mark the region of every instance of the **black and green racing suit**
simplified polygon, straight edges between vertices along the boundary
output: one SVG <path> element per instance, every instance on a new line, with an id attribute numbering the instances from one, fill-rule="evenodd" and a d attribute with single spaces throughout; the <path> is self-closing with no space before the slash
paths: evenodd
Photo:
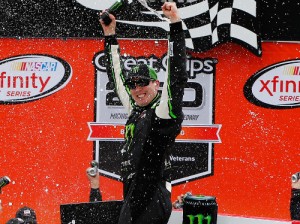
<path id="1" fill-rule="evenodd" d="M 172 210 L 170 189 L 166 185 L 171 186 L 166 180 L 164 173 L 169 156 L 176 137 L 180 132 L 183 119 L 182 102 L 184 92 L 184 88 L 187 81 L 185 40 L 181 22 L 170 24 L 168 59 L 166 75 L 161 95 L 157 95 L 150 104 L 144 107 L 140 107 L 136 105 L 130 95 L 130 90 L 123 84 L 126 76 L 120 56 L 120 51 L 116 35 L 105 37 L 105 49 L 107 61 L 107 72 L 110 80 L 114 82 L 114 87 L 117 94 L 124 107 L 127 109 L 130 115 L 125 126 L 125 142 L 121 151 L 123 160 L 121 164 L 122 178 L 123 182 L 124 202 L 120 215 L 119 224 L 163 224 L 167 223 Z"/>

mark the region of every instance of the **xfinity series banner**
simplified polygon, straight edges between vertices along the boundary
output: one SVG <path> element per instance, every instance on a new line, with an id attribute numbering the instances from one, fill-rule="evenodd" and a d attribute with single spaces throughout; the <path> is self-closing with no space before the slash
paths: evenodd
<path id="1" fill-rule="evenodd" d="M 99 160 L 101 169 L 100 184 L 103 200 L 123 200 L 122 182 L 118 181 L 120 162 L 119 148 L 123 140 L 123 126 L 128 116 L 123 110 L 108 80 L 103 60 L 104 39 L 96 39 L 2 38 L 0 54 L 0 115 L 1 121 L 0 140 L 1 176 L 8 176 L 12 183 L 3 188 L 1 196 L 3 211 L 0 216 L 0 223 L 6 223 L 20 207 L 27 205 L 35 209 L 38 217 L 43 223 L 54 224 L 60 223 L 59 204 L 89 202 L 90 186 L 86 176 L 86 171 L 93 159 Z M 176 200 L 178 195 L 188 192 L 195 194 L 216 196 L 219 207 L 218 213 L 277 219 L 289 219 L 290 176 L 299 171 L 299 132 L 300 78 L 299 43 L 262 42 L 264 55 L 258 57 L 233 42 L 218 46 L 208 52 L 200 53 L 189 52 L 187 60 L 188 84 L 185 89 L 184 104 L 185 117 L 182 132 L 178 137 L 171 157 L 173 171 L 171 178 L 173 186 L 172 191 L 172 201 Z M 164 80 L 165 68 L 165 54 L 167 50 L 167 40 L 139 40 L 123 39 L 119 41 L 122 58 L 127 70 L 138 62 L 146 62 L 158 71 L 160 80 Z"/>
<path id="2" fill-rule="evenodd" d="M 172 184 L 177 184 L 188 180 L 197 178 L 212 174 L 213 143 L 220 143 L 219 131 L 221 126 L 213 124 L 214 96 L 214 86 L 215 68 L 217 63 L 217 59 L 207 58 L 203 59 L 190 57 L 187 61 L 187 69 L 189 76 L 189 80 L 185 90 L 183 101 L 184 113 L 185 114 L 182 131 L 178 137 L 170 158 L 173 165 L 173 170 L 171 176 Z M 89 140 L 96 140 L 96 158 L 99 158 L 101 172 L 106 175 L 119 179 L 120 169 L 119 165 L 121 160 L 119 151 L 124 138 L 124 125 L 128 117 L 116 94 L 113 91 L 113 83 L 110 83 L 107 77 L 105 63 L 104 52 L 101 52 L 96 55 L 94 62 L 97 70 L 96 113 L 96 122 L 88 123 L 91 130 Z M 166 69 L 167 58 L 165 54 L 160 58 L 152 54 L 150 57 L 138 57 L 128 56 L 123 58 L 125 69 L 129 70 L 138 63 L 145 63 L 153 67 L 157 71 L 159 80 L 163 81 Z M 160 89 L 164 82 L 160 81 Z M 109 162 L 106 158 L 110 158 Z"/>

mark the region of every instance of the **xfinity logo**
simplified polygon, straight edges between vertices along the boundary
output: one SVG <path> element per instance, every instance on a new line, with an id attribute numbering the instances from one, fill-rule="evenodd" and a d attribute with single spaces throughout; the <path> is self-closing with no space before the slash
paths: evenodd
<path id="1" fill-rule="evenodd" d="M 56 92 L 65 86 L 69 81 L 71 77 L 71 68 L 69 64 L 61 59 L 60 58 L 47 55 L 21 55 L 0 61 L 0 104 L 10 104 L 23 103 L 36 100 L 47 96 Z"/>
<path id="2" fill-rule="evenodd" d="M 273 108 L 277 109 L 284 108 L 292 108 L 300 106 L 300 60 L 291 60 L 277 63 L 263 69 L 259 71 L 250 78 L 246 83 L 244 87 L 244 94 L 247 99 L 252 103 L 258 106 L 269 108 Z"/>

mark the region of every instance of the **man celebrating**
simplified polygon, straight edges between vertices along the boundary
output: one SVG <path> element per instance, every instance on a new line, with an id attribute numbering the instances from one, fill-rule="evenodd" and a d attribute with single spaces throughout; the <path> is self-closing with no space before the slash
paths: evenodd
<path id="1" fill-rule="evenodd" d="M 169 44 L 168 57 L 168 62 L 162 94 L 160 95 L 158 91 L 159 87 L 159 81 L 156 73 L 154 69 L 145 64 L 140 64 L 133 68 L 127 73 L 124 71 L 122 62 L 119 54 L 120 50 L 116 36 L 116 18 L 111 14 L 108 14 L 112 22 L 106 26 L 102 20 L 100 20 L 105 37 L 105 49 L 107 60 L 107 71 L 110 81 L 114 83 L 115 90 L 124 107 L 127 109 L 130 115 L 125 126 L 125 141 L 121 151 L 123 160 L 121 166 L 123 184 L 124 202 L 120 215 L 119 224 L 167 224 L 172 210 L 170 186 L 166 181 L 166 176 L 164 172 L 168 163 L 170 152 L 177 136 L 180 132 L 183 119 L 182 106 L 182 100 L 184 92 L 184 88 L 187 81 L 185 40 L 182 27 L 182 24 L 176 4 L 172 2 L 165 2 L 162 7 L 163 14 L 170 20 Z"/>

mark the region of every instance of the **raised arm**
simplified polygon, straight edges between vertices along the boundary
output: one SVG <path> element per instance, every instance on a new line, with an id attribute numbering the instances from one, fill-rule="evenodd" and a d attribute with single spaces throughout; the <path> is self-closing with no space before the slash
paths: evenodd
<path id="1" fill-rule="evenodd" d="M 112 21 L 111 23 L 107 25 L 100 19 L 100 23 L 103 29 L 104 34 L 105 38 L 105 45 L 106 65 L 109 81 L 114 83 L 114 90 L 120 99 L 122 104 L 129 113 L 131 109 L 131 102 L 128 91 L 123 84 L 125 79 L 124 75 L 125 70 L 124 70 L 122 61 L 120 55 L 120 51 L 117 39 L 116 32 L 116 18 L 111 14 L 108 15 Z"/>
<path id="2" fill-rule="evenodd" d="M 160 105 L 156 108 L 156 113 L 160 118 L 171 119 L 176 119 L 182 115 L 182 101 L 184 92 L 184 88 L 186 84 L 187 80 L 186 63 L 186 54 L 185 39 L 182 27 L 182 24 L 178 10 L 175 3 L 171 2 L 165 2 L 162 9 L 166 17 L 170 18 L 170 33 L 169 38 L 168 61 L 166 75 L 164 83 L 161 101 Z"/>

